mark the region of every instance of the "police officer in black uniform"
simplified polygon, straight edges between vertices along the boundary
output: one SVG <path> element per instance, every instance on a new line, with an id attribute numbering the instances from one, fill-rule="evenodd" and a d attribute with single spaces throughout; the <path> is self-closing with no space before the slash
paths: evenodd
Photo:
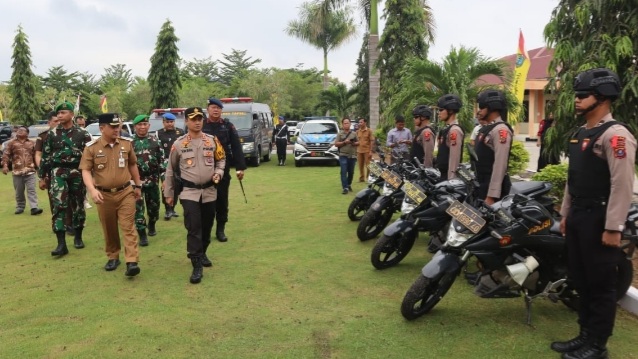
<path id="1" fill-rule="evenodd" d="M 509 193 L 511 187 L 511 183 L 507 170 L 513 134 L 513 130 L 506 121 L 507 117 L 507 105 L 505 95 L 499 90 L 486 90 L 479 93 L 477 101 L 479 106 L 478 119 L 486 122 L 479 132 L 475 145 L 475 149 L 478 159 L 476 166 L 476 178 L 480 185 L 475 194 L 477 199 L 485 200 L 486 204 L 491 205 Z"/>
<path id="2" fill-rule="evenodd" d="M 277 150 L 278 162 L 278 166 L 285 166 L 287 145 L 290 141 L 289 133 L 287 125 L 285 124 L 285 120 L 283 116 L 278 116 L 279 124 L 277 124 L 273 131 L 272 140 L 276 145 Z"/>
<path id="3" fill-rule="evenodd" d="M 435 143 L 434 138 L 434 131 L 430 125 L 429 121 L 432 116 L 432 112 L 429 106 L 423 105 L 417 105 L 412 112 L 415 128 L 410 155 L 410 159 L 417 158 L 419 163 L 423 163 L 425 167 L 433 167 L 433 155 Z"/>
<path id="4" fill-rule="evenodd" d="M 229 204 L 228 200 L 229 188 L 231 178 L 230 171 L 231 166 L 235 167 L 237 177 L 240 181 L 243 179 L 246 166 L 243 150 L 236 128 L 229 120 L 221 118 L 223 104 L 219 99 L 212 97 L 208 100 L 207 112 L 208 110 L 208 118 L 205 122 L 202 131 L 207 134 L 214 135 L 221 143 L 224 148 L 226 156 L 226 164 L 223 177 L 217 188 L 216 213 L 217 226 L 216 231 L 216 239 L 221 242 L 226 242 L 228 238 L 225 233 L 225 226 L 228 219 L 228 208 Z"/>
<path id="5" fill-rule="evenodd" d="M 184 134 L 184 130 L 175 127 L 176 116 L 169 112 L 162 114 L 163 124 L 163 128 L 157 131 L 157 135 L 163 154 L 163 159 L 162 170 L 160 177 L 163 184 L 165 181 L 165 172 L 172 145 L 176 139 Z M 165 214 L 164 219 L 169 220 L 173 217 L 178 217 L 179 215 L 174 211 L 174 207 L 167 204 L 166 199 L 164 195 L 164 191 L 162 191 L 162 201 L 165 207 Z"/>
<path id="6" fill-rule="evenodd" d="M 568 341 L 552 343 L 551 348 L 567 359 L 608 358 L 606 343 L 613 331 L 616 307 L 617 264 L 623 253 L 619 248 L 628 210 L 631 204 L 633 187 L 636 140 L 624 124 L 614 120 L 611 113 L 611 105 L 619 96 L 622 90 L 619 75 L 603 67 L 581 72 L 574 81 L 576 115 L 583 116 L 587 123 L 576 131 L 569 141 L 569 165 L 567 183 L 561 211 L 561 231 L 566 238 L 569 257 L 569 276 L 575 286 L 580 298 L 578 317 L 580 332 L 578 336 Z"/>
<path id="7" fill-rule="evenodd" d="M 445 123 L 445 127 L 440 132 L 437 140 L 438 144 L 438 149 L 436 163 L 438 169 L 440 170 L 441 176 L 440 180 L 443 181 L 456 177 L 455 172 L 462 159 L 464 138 L 464 132 L 458 123 L 456 116 L 462 106 L 460 98 L 454 94 L 446 94 L 438 99 L 437 104 L 439 115 L 439 120 Z"/>

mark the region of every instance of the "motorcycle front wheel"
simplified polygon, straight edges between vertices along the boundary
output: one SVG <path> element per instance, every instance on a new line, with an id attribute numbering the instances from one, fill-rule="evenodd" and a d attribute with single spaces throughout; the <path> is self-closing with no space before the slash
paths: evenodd
<path id="1" fill-rule="evenodd" d="M 350 204 L 347 211 L 348 218 L 352 221 L 357 221 L 361 220 L 364 215 L 369 208 L 368 201 L 364 198 L 359 198 L 355 197 Z"/>
<path id="2" fill-rule="evenodd" d="M 391 203 L 387 203 L 386 205 L 378 210 L 369 209 L 362 218 L 357 229 L 357 235 L 360 241 L 366 241 L 375 238 L 387 226 L 391 219 L 394 212 L 393 207 Z"/>
<path id="3" fill-rule="evenodd" d="M 384 234 L 376 243 L 371 254 L 371 261 L 373 266 L 377 269 L 381 270 L 389 268 L 396 265 L 401 262 L 410 251 L 414 244 L 416 239 L 416 232 L 411 232 L 409 233 L 397 233 L 392 236 L 387 236 Z"/>
<path id="4" fill-rule="evenodd" d="M 458 275 L 458 271 L 454 271 L 449 273 L 444 273 L 439 279 L 430 278 L 420 275 L 407 292 L 403 300 L 401 307 L 401 312 L 405 319 L 410 320 L 416 319 L 427 313 L 438 303 L 451 287 Z"/>

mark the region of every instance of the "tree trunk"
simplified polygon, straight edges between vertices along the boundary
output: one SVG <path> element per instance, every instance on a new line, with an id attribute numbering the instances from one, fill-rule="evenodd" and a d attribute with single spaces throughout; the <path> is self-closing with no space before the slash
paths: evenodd
<path id="1" fill-rule="evenodd" d="M 324 59 L 323 80 L 323 89 L 324 91 L 327 90 L 329 85 L 328 80 L 328 61 L 327 56 L 328 58 L 328 53 L 327 49 L 324 49 L 323 54 Z"/>
<path id="2" fill-rule="evenodd" d="M 378 45 L 379 41 L 378 18 L 377 0 L 370 0 L 370 26 L 368 47 L 369 85 L 369 104 L 370 108 L 369 115 L 369 127 L 374 131 L 379 125 L 379 111 L 380 75 L 378 70 L 376 69 L 376 65 L 379 55 Z"/>

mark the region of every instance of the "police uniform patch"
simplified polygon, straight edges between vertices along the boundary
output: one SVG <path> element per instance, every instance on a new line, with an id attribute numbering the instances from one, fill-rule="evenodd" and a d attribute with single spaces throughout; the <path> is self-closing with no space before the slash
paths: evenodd
<path id="1" fill-rule="evenodd" d="M 499 130 L 499 139 L 500 143 L 506 143 L 508 135 L 508 131 L 506 129 L 503 129 Z"/>
<path id="2" fill-rule="evenodd" d="M 456 145 L 457 135 L 455 132 L 451 132 L 449 136 L 450 145 L 453 146 L 455 146 Z"/>
<path id="3" fill-rule="evenodd" d="M 581 146 L 581 151 L 584 151 L 587 147 L 590 141 L 590 139 L 588 138 L 584 138 L 586 139 L 583 139 Z"/>
<path id="4" fill-rule="evenodd" d="M 431 132 L 426 130 L 427 131 L 423 131 L 423 137 L 425 141 L 430 141 L 431 137 Z"/>
<path id="5" fill-rule="evenodd" d="M 611 143 L 614 153 L 614 157 L 618 159 L 624 159 L 626 156 L 626 150 L 625 148 L 626 144 L 626 140 L 624 136 L 612 136 Z"/>

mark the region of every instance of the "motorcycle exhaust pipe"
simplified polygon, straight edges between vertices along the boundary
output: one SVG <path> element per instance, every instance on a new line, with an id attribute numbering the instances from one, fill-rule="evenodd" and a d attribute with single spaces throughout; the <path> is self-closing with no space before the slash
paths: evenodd
<path id="1" fill-rule="evenodd" d="M 536 259 L 532 256 L 528 256 L 521 262 L 511 265 L 506 266 L 508 272 L 513 280 L 518 284 L 519 284 L 521 287 L 527 278 L 539 265 Z"/>

